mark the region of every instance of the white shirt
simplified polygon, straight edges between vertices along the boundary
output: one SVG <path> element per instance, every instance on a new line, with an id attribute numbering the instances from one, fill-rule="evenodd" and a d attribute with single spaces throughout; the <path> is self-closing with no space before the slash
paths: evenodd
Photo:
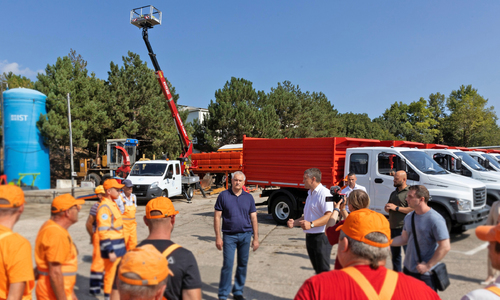
<path id="1" fill-rule="evenodd" d="M 136 208 L 137 206 L 137 202 L 136 195 L 132 193 L 128 199 L 123 191 L 120 195 L 124 201 L 125 201 L 125 205 L 128 206 L 135 205 Z"/>
<path id="2" fill-rule="evenodd" d="M 320 218 L 323 217 L 326 212 L 333 212 L 333 202 L 326 202 L 324 197 L 330 196 L 330 191 L 320 183 L 313 191 L 309 190 L 304 209 L 304 220 L 311 222 Z M 305 233 L 325 233 L 325 225 L 312 228 L 308 230 L 304 230 Z"/>
<path id="3" fill-rule="evenodd" d="M 122 200 L 119 194 L 119 197 L 117 199 L 113 199 L 113 200 L 117 205 L 122 215 L 124 213 L 125 209 L 124 210 L 124 205 Z"/>
<path id="4" fill-rule="evenodd" d="M 349 184 L 346 188 L 345 188 L 341 190 L 341 193 L 346 195 L 346 199 L 348 197 L 350 193 L 354 190 L 362 190 L 366 192 L 367 192 L 365 187 L 357 184 L 355 184 L 354 188 L 350 188 Z"/>
<path id="5" fill-rule="evenodd" d="M 500 297 L 490 291 L 483 288 L 481 289 L 477 289 L 470 292 L 461 298 L 461 300 L 496 300 L 500 299 Z M 488 287 L 494 285 L 499 288 L 500 288 L 500 277 L 497 277 L 497 278 L 493 284 L 488 285 Z"/>

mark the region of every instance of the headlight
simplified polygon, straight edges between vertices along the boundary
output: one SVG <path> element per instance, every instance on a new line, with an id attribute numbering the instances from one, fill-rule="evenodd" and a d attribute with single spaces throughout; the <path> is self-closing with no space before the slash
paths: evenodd
<path id="1" fill-rule="evenodd" d="M 471 211 L 471 201 L 468 200 L 458 199 L 457 202 L 458 211 Z"/>
<path id="2" fill-rule="evenodd" d="M 150 185 L 150 189 L 158 188 L 158 186 L 159 182 L 155 182 Z"/>

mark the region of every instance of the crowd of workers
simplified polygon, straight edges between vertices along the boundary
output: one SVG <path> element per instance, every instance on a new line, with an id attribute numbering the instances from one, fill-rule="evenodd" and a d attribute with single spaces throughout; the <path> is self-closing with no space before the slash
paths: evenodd
<path id="1" fill-rule="evenodd" d="M 347 177 L 347 186 L 340 192 L 346 196 L 337 202 L 326 200 L 330 193 L 321 183 L 321 171 L 313 167 L 304 172 L 303 181 L 308 193 L 302 218 L 287 221 L 288 228 L 301 227 L 306 235 L 306 249 L 316 275 L 305 281 L 296 294 L 295 299 L 439 299 L 438 288 L 433 271 L 450 249 L 450 239 L 444 218 L 428 206 L 429 192 L 423 185 L 407 186 L 405 171 L 394 173 L 394 189 L 385 208 L 390 218 L 369 209 L 370 199 L 364 187 L 356 184 L 356 175 L 350 172 Z M 86 227 L 94 247 L 90 278 L 90 295 L 99 295 L 103 289 L 105 299 L 201 299 L 201 279 L 196 260 L 192 252 L 171 241 L 177 212 L 169 198 L 159 197 L 148 201 L 143 221 L 150 231 L 148 237 L 137 245 L 136 199 L 131 181 L 125 180 L 121 183 L 114 179 L 108 179 L 94 190 L 100 199 L 91 208 Z M 60 195 L 52 200 L 50 219 L 43 224 L 38 233 L 35 244 L 35 270 L 31 259 L 32 251 L 30 243 L 12 230 L 24 210 L 24 193 L 18 186 L 2 185 L 0 189 L 0 299 L 30 299 L 34 288 L 37 299 L 76 299 L 74 289 L 78 265 L 78 252 L 68 231 L 69 227 L 78 221 L 78 214 L 84 201 L 76 199 L 69 194 Z M 223 264 L 220 275 L 218 299 L 228 299 L 230 292 L 234 299 L 243 299 L 250 247 L 255 252 L 259 247 L 257 213 L 253 197 L 244 190 L 245 175 L 241 172 L 234 172 L 231 188 L 219 194 L 214 209 L 215 247 L 223 253 Z M 486 288 L 469 292 L 463 299 L 500 299 L 500 282 L 494 270 L 500 269 L 500 227 L 497 223 L 500 204 L 495 204 L 491 210 L 488 225 L 477 227 L 476 232 L 478 239 L 489 241 L 488 254 L 488 277 L 485 282 Z M 331 250 L 334 244 L 338 244 L 334 270 L 330 271 Z M 235 253 L 237 264 L 233 286 L 232 275 Z M 384 266 L 391 255 L 393 271 Z M 401 246 L 405 252 L 405 257 L 401 268 Z"/>

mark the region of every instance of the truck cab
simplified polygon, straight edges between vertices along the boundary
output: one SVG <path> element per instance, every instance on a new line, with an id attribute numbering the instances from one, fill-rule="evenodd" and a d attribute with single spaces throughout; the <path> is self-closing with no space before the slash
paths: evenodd
<path id="1" fill-rule="evenodd" d="M 138 200 L 149 200 L 160 196 L 169 197 L 184 195 L 188 201 L 193 197 L 195 184 L 200 181 L 198 176 L 183 176 L 181 172 L 181 165 L 179 160 L 145 160 L 136 162 L 132 168 L 130 173 L 127 179 L 131 180 L 134 186 L 133 192 L 137 196 Z"/>
<path id="2" fill-rule="evenodd" d="M 472 158 L 478 162 L 485 168 L 491 171 L 500 172 L 500 164 L 497 160 L 496 158 L 489 154 L 477 151 L 470 151 L 472 152 L 467 152 Z"/>
<path id="3" fill-rule="evenodd" d="M 384 208 L 394 188 L 393 183 L 393 177 L 396 171 L 403 170 L 407 171 L 407 185 L 423 185 L 428 188 L 431 198 L 428 204 L 443 216 L 449 230 L 454 227 L 465 230 L 475 227 L 486 222 L 488 211 L 485 207 L 486 199 L 486 186 L 482 182 L 450 173 L 445 170 L 422 150 L 398 147 L 365 147 L 363 148 L 350 148 L 346 150 L 346 156 L 344 173 L 354 172 L 357 177 L 357 183 L 366 187 L 371 200 L 370 208 L 383 214 L 387 215 Z"/>
<path id="4" fill-rule="evenodd" d="M 487 191 L 487 205 L 491 206 L 496 201 L 500 200 L 500 173 L 488 170 L 466 152 L 456 149 L 425 149 L 424 151 L 430 155 L 434 160 L 438 161 L 441 166 L 450 172 L 481 181 L 486 185 Z"/>

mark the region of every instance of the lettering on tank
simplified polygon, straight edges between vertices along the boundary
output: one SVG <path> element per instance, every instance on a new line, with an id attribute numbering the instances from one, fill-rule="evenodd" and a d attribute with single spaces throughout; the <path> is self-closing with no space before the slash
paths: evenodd
<path id="1" fill-rule="evenodd" d="M 11 116 L 10 120 L 13 121 L 27 121 L 28 117 L 28 115 L 11 115 Z"/>

